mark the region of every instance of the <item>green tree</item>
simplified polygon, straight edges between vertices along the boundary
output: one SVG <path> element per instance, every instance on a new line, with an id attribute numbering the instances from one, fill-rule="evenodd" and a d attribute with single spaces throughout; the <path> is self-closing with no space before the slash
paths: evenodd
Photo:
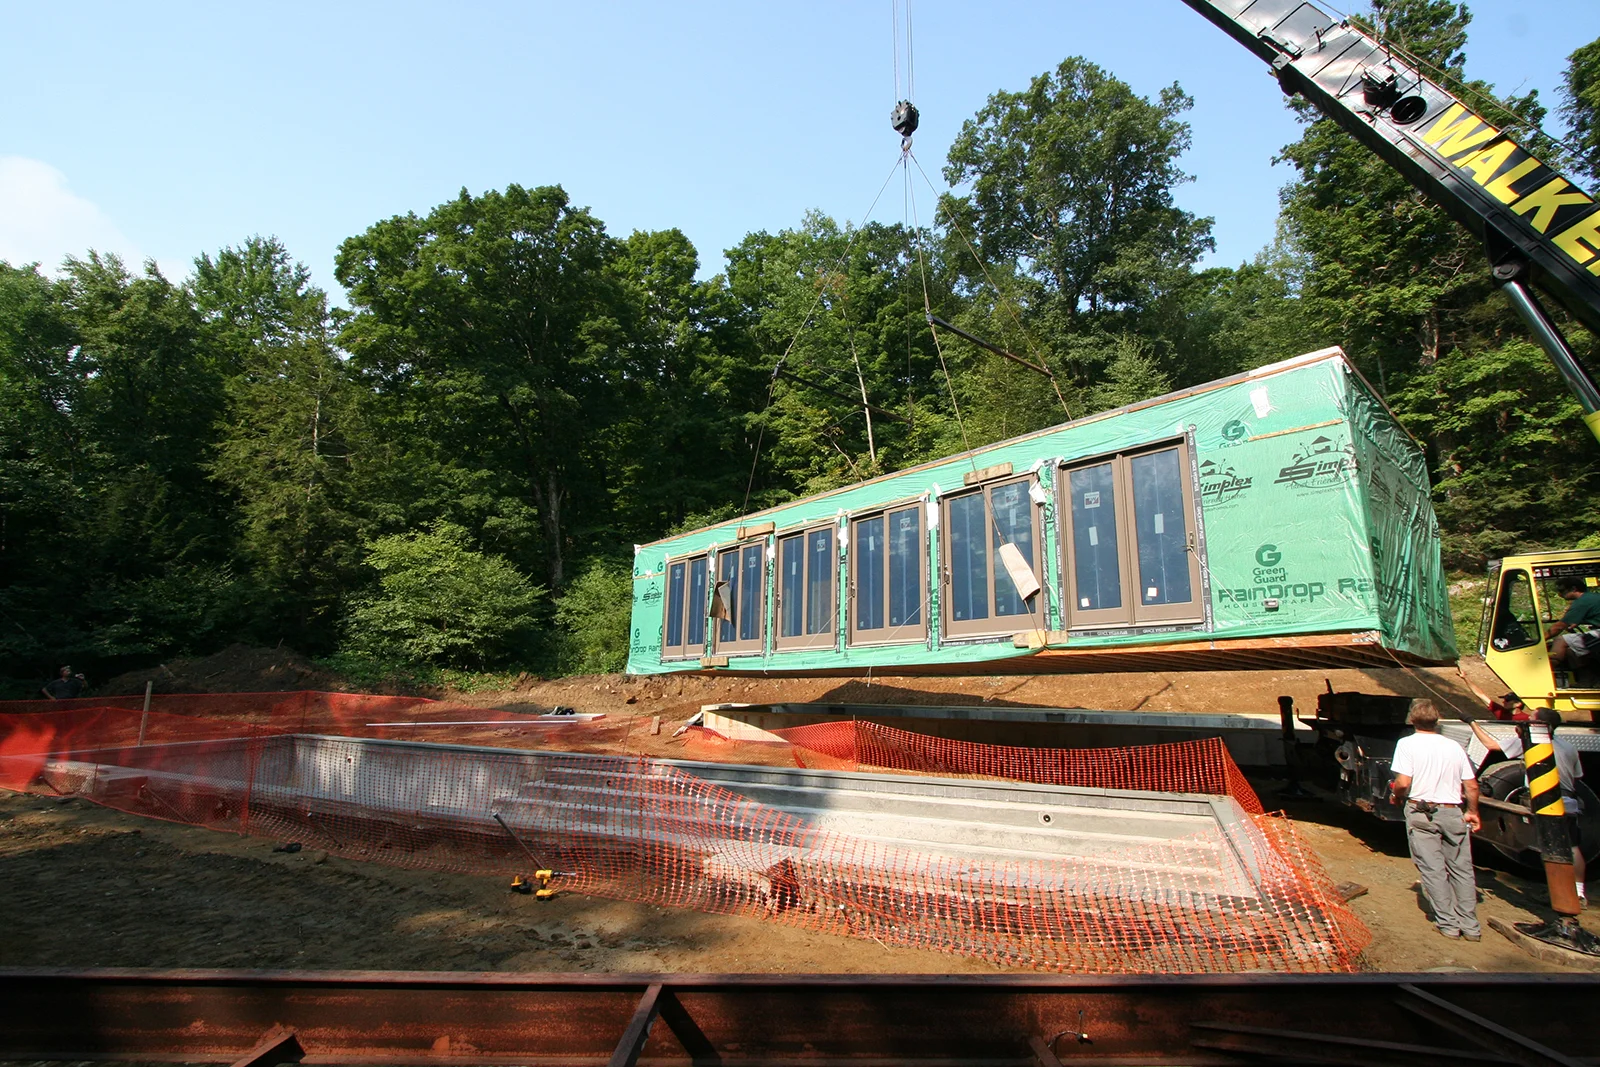
<path id="1" fill-rule="evenodd" d="M 473 549 L 467 530 L 454 524 L 438 521 L 425 530 L 381 537 L 367 545 L 366 563 L 377 575 L 377 592 L 353 601 L 347 622 L 348 650 L 384 661 L 443 667 L 483 668 L 503 665 L 525 650 L 545 593 L 505 559 Z"/>
<path id="2" fill-rule="evenodd" d="M 1572 52 L 1563 76 L 1561 113 L 1566 121 L 1576 164 L 1592 183 L 1600 183 L 1600 37 Z"/>
<path id="3" fill-rule="evenodd" d="M 630 330 L 637 309 L 613 269 L 618 247 L 588 210 L 573 207 L 558 186 L 528 190 L 513 184 L 503 192 L 461 195 L 424 216 L 408 215 L 385 220 L 342 244 L 335 271 L 357 310 L 339 336 L 381 401 L 383 431 L 394 435 L 390 500 L 413 501 L 408 521 L 449 516 L 482 531 L 484 537 L 560 588 L 574 550 L 608 523 L 606 432 L 616 419 L 637 355 Z"/>
<path id="4" fill-rule="evenodd" d="M 699 261 L 692 243 L 679 231 L 636 232 L 622 242 L 613 269 L 634 309 L 630 327 L 631 371 L 612 405 L 616 416 L 606 435 L 606 481 L 610 498 L 608 527 L 591 535 L 590 543 L 620 545 L 656 538 L 685 515 L 741 499 L 747 485 L 755 440 L 747 415 L 761 405 L 767 381 L 754 353 L 749 310 L 732 296 L 721 277 L 696 281 Z"/>
<path id="5" fill-rule="evenodd" d="M 585 568 L 556 601 L 555 620 L 563 635 L 563 667 L 574 673 L 603 673 L 623 670 L 628 657 L 633 597 L 631 568 L 598 559 Z"/>
<path id="6" fill-rule="evenodd" d="M 856 481 L 921 460 L 945 440 L 943 415 L 950 406 L 925 317 L 921 273 L 912 242 L 928 240 L 902 226 L 871 223 L 856 231 L 818 213 L 810 213 L 798 229 L 750 234 L 728 254 L 727 290 L 744 308 L 760 361 L 762 390 L 770 389 L 770 404 L 762 398 L 747 416 L 750 436 L 763 442 L 753 503 L 771 504 L 799 492 L 813 492 Z M 951 314 L 949 293 L 935 262 L 930 270 L 930 299 L 936 309 Z"/>
<path id="7" fill-rule="evenodd" d="M 1173 191 L 1187 179 L 1177 162 L 1189 145 L 1190 129 L 1179 117 L 1193 102 L 1176 84 L 1163 89 L 1154 104 L 1092 62 L 1071 56 L 1051 72 L 1036 77 L 1024 92 L 996 92 L 975 118 L 965 123 L 950 149 L 944 177 L 953 186 L 970 185 L 967 195 L 948 195 L 941 203 L 942 216 L 973 237 L 982 260 L 1027 282 L 1013 295 L 1052 328 L 1071 332 L 1111 315 L 1145 310 L 1174 273 L 1185 273 L 1211 244 L 1209 219 L 1198 218 L 1174 205 Z M 982 271 L 963 254 L 952 256 L 969 282 L 982 281 Z"/>
<path id="8" fill-rule="evenodd" d="M 238 556 L 254 575 L 266 624 L 311 650 L 330 647 L 335 637 L 343 589 L 354 581 L 363 529 L 352 468 L 361 419 L 359 386 L 333 349 L 325 294 L 310 284 L 309 273 L 275 238 L 252 237 L 241 246 L 196 260 L 193 290 L 208 341 L 232 369 L 226 384 L 227 407 L 211 473 L 233 493 Z"/>

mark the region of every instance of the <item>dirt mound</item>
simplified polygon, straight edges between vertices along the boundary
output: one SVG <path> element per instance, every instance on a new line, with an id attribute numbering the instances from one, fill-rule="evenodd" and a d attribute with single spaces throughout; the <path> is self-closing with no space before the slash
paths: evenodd
<path id="1" fill-rule="evenodd" d="M 319 667 L 308 658 L 286 647 L 269 648 L 235 644 L 213 655 L 201 658 L 178 658 L 156 667 L 124 673 L 97 687 L 93 695 L 107 696 L 143 694 L 147 682 L 153 682 L 157 693 L 268 692 L 302 690 L 345 691 L 350 688 L 340 677 Z"/>

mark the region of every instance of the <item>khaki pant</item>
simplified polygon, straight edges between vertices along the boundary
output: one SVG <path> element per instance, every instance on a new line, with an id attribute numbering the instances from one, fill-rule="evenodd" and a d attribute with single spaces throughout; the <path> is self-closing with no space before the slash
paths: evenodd
<path id="1" fill-rule="evenodd" d="M 1481 934 L 1476 913 L 1476 883 L 1470 848 L 1470 835 L 1460 807 L 1439 807 L 1430 815 L 1408 803 L 1406 817 L 1407 839 L 1411 857 L 1421 876 L 1421 883 L 1439 929 L 1448 936 Z"/>

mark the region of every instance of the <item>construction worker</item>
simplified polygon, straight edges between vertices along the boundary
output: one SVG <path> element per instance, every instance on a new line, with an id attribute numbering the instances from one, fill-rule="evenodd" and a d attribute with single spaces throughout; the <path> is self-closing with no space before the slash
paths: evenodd
<path id="1" fill-rule="evenodd" d="M 1583 801 L 1576 791 L 1576 781 L 1584 775 L 1580 757 L 1570 742 L 1555 735 L 1562 721 L 1559 712 L 1549 708 L 1540 708 L 1533 712 L 1532 721 L 1549 725 L 1563 800 L 1567 830 L 1572 845 L 1573 867 L 1579 901 L 1586 907 L 1586 863 L 1580 848 L 1579 816 L 1583 807 Z M 1474 734 L 1487 750 L 1502 752 L 1508 759 L 1521 760 L 1524 752 L 1522 739 L 1517 734 L 1503 741 L 1493 736 L 1476 721 L 1468 721 Z"/>
<path id="2" fill-rule="evenodd" d="M 1463 747 L 1438 732 L 1439 711 L 1430 699 L 1412 700 L 1407 719 L 1415 731 L 1397 742 L 1391 765 L 1390 803 L 1404 804 L 1408 847 L 1439 932 L 1447 938 L 1480 941 L 1481 929 L 1476 913 L 1477 890 L 1470 848 L 1470 832 L 1482 828 L 1478 811 L 1479 790 L 1474 770 Z"/>
<path id="3" fill-rule="evenodd" d="M 1600 630 L 1600 591 L 1588 588 L 1585 579 L 1569 576 L 1557 580 L 1557 593 L 1571 604 L 1559 621 L 1552 624 L 1548 630 L 1549 656 L 1552 663 L 1559 668 L 1574 670 L 1586 665 L 1595 640 L 1592 631 Z"/>

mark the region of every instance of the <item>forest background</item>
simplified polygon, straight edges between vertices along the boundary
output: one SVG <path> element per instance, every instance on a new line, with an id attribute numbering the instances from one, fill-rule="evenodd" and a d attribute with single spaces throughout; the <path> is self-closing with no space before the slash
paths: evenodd
<path id="1" fill-rule="evenodd" d="M 677 229 L 616 236 L 558 186 L 461 194 L 429 211 L 382 220 L 342 243 L 335 268 L 352 308 L 335 308 L 278 240 L 260 236 L 200 257 L 182 283 L 89 249 L 54 273 L 0 262 L 0 695 L 29 695 L 62 662 L 101 676 L 176 655 L 209 653 L 235 641 L 292 646 L 367 684 L 468 684 L 477 672 L 548 673 L 618 670 L 625 661 L 633 544 L 1338 343 L 1427 449 L 1448 567 L 1467 572 L 1512 549 L 1600 544 L 1600 456 L 1563 384 L 1492 284 L 1477 243 L 1366 149 L 1296 100 L 1304 135 L 1281 151 L 1296 176 L 1281 191 L 1277 241 L 1240 267 L 1200 269 L 1212 222 L 1176 208 L 1190 100 L 1176 83 L 1149 100 L 1094 63 L 1073 56 L 1020 92 L 997 92 L 955 139 L 942 173 L 949 190 L 922 224 L 860 226 L 812 213 L 781 233 L 753 232 L 726 254 L 726 272 L 701 281 L 697 250 Z M 1556 106 L 1565 138 L 1551 141 L 1538 95 L 1503 96 L 1467 75 L 1468 5 L 1439 0 L 1388 0 L 1368 14 L 1375 29 L 1437 67 L 1492 121 L 1592 188 L 1600 179 L 1600 39 L 1572 52 Z M 1054 381 L 925 324 L 928 311 L 1050 368 Z M 1600 345 L 1574 322 L 1563 326 L 1591 366 Z M 913 156 L 902 179 L 933 187 Z"/>

